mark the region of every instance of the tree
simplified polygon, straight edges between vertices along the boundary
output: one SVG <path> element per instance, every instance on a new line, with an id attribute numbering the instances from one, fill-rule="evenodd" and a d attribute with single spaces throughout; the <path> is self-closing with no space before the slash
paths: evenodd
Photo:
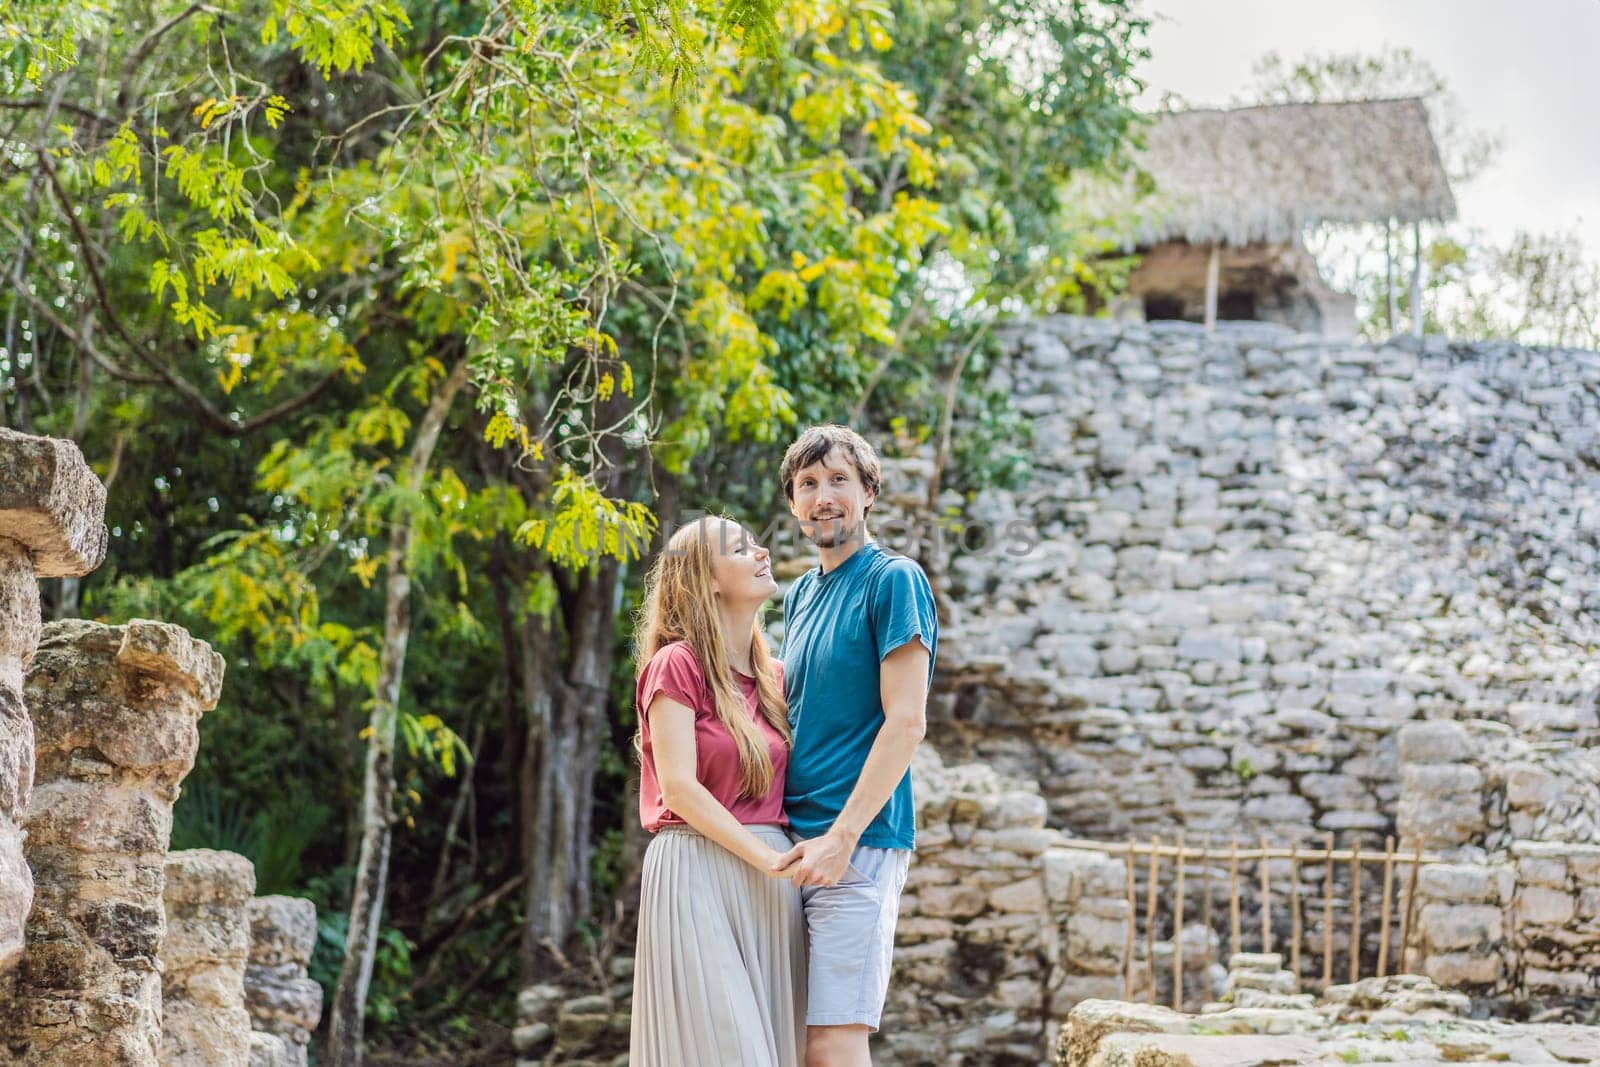
<path id="1" fill-rule="evenodd" d="M 908 435 L 933 433 L 954 397 L 981 372 L 983 320 L 999 311 L 1069 302 L 1094 244 L 1053 185 L 1073 167 L 1116 166 L 1144 24 L 1120 0 L 991 9 L 943 0 L 884 7 L 831 0 L 626 13 L 524 0 L 489 10 L 344 0 L 275 1 L 222 14 L 204 6 L 98 7 L 14 2 L 3 20 L 22 29 L 0 104 L 8 144 L 31 146 L 0 161 L 0 221 L 13 236 L 0 418 L 75 437 L 114 489 L 112 563 L 83 585 L 82 611 L 172 617 L 214 641 L 230 661 L 226 705 L 203 721 L 202 763 L 179 814 L 208 796 L 259 814 L 260 837 L 286 839 L 323 907 L 338 981 L 332 1059 L 358 1057 L 365 1004 L 382 1018 L 448 1018 L 475 994 L 561 965 L 599 931 L 596 901 L 618 892 L 629 720 L 625 629 L 650 532 L 689 499 L 759 517 L 772 506 L 775 449 L 797 421 L 847 417 L 855 406 L 894 409 Z M 284 785 L 329 797 L 340 824 L 304 830 Z M 1055 42 L 1029 79 L 1010 77 L 1007 55 L 1021 33 Z"/>
<path id="2" fill-rule="evenodd" d="M 1440 330 L 1454 337 L 1484 339 L 1497 338 L 1523 343 L 1595 350 L 1600 348 L 1600 263 L 1588 256 L 1577 234 L 1540 234 L 1520 231 L 1502 248 L 1478 239 L 1467 246 L 1436 244 L 1438 260 L 1429 271 L 1442 279 L 1431 311 Z"/>

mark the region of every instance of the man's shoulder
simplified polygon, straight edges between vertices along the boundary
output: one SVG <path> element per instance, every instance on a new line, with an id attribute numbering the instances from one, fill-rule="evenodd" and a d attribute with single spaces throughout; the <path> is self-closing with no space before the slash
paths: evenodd
<path id="1" fill-rule="evenodd" d="M 909 580 L 915 585 L 929 585 L 925 570 L 917 560 L 902 554 L 874 545 L 877 550 L 864 570 L 863 577 L 868 580 L 875 589 L 895 580 Z"/>

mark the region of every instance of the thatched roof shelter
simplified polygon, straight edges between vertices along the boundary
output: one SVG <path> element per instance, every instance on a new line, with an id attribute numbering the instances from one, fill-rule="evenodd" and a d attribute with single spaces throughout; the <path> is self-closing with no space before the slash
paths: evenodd
<path id="1" fill-rule="evenodd" d="M 1135 235 L 1141 247 L 1176 239 L 1199 245 L 1297 242 L 1306 228 L 1324 222 L 1381 222 L 1389 218 L 1404 223 L 1449 218 L 1456 207 L 1420 98 L 1335 103 L 1274 105 L 1224 110 L 1195 110 L 1157 115 L 1139 161 L 1154 177 L 1157 193 Z"/>

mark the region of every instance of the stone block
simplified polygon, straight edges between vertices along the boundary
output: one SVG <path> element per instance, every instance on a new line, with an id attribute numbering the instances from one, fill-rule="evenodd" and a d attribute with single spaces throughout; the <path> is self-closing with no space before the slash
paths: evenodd
<path id="1" fill-rule="evenodd" d="M 1072 915 L 1066 923 L 1068 968 L 1073 972 L 1095 974 L 1120 974 L 1126 957 L 1126 923 L 1085 915 Z"/>
<path id="2" fill-rule="evenodd" d="M 918 893 L 919 911 L 923 916 L 939 918 L 964 919 L 975 917 L 985 911 L 987 903 L 984 893 L 976 887 L 959 883 L 951 885 L 926 887 Z"/>
<path id="3" fill-rule="evenodd" d="M 1068 974 L 1061 978 L 1050 991 L 1048 1009 L 1050 1016 L 1057 1018 L 1063 1017 L 1077 1004 L 1085 1000 L 1096 999 L 1119 1000 L 1123 993 L 1123 978 L 1119 975 Z"/>
<path id="4" fill-rule="evenodd" d="M 1476 757 L 1478 750 L 1464 725 L 1456 721 L 1436 720 L 1410 723 L 1400 729 L 1398 739 L 1399 753 L 1402 763 L 1456 763 L 1470 760 Z"/>
<path id="5" fill-rule="evenodd" d="M 1125 870 L 1124 862 L 1105 853 L 1073 849 L 1053 848 L 1043 853 L 1040 861 L 1046 897 L 1053 903 L 1074 904 L 1086 896 L 1118 896 L 1122 893 Z"/>
<path id="6" fill-rule="evenodd" d="M 245 857 L 212 849 L 169 853 L 165 866 L 167 934 L 161 945 L 162 1023 L 162 1067 L 246 1067 L 250 1046 L 250 1017 L 245 1007 L 244 976 L 248 960 L 250 928 L 247 906 L 255 887 L 254 869 Z"/>
<path id="7" fill-rule="evenodd" d="M 980 825 L 990 829 L 1006 829 L 1013 828 L 1034 829 L 1043 828 L 1048 810 L 1044 797 L 1035 792 L 1013 790 L 988 798 L 981 808 Z"/>
<path id="8" fill-rule="evenodd" d="M 1517 863 L 1516 872 L 1518 881 L 1526 885 L 1559 888 L 1565 888 L 1568 882 L 1567 865 L 1563 857 L 1556 856 L 1545 857 L 1523 857 Z"/>
<path id="9" fill-rule="evenodd" d="M 1594 886 L 1588 886 L 1579 891 L 1577 906 L 1577 917 L 1586 920 L 1600 919 L 1600 887 Z"/>
<path id="10" fill-rule="evenodd" d="M 1513 905 L 1516 911 L 1518 924 L 1524 926 L 1563 926 L 1572 921 L 1576 910 L 1576 899 L 1564 890 L 1554 889 L 1540 885 L 1527 885 L 1521 887 L 1515 892 Z"/>
<path id="11" fill-rule="evenodd" d="M 97 568 L 107 552 L 108 535 L 104 522 L 106 490 L 89 468 L 77 446 L 72 441 L 28 435 L 0 427 L 0 537 L 24 544 L 31 556 L 34 571 L 38 578 L 81 576 Z"/>
<path id="12" fill-rule="evenodd" d="M 1045 911 L 1046 902 L 1042 877 L 1034 877 L 997 888 L 990 893 L 988 902 L 990 907 L 997 911 L 1017 913 L 1041 914 Z"/>
<path id="13" fill-rule="evenodd" d="M 1492 986 L 1499 982 L 1504 972 L 1504 959 L 1498 954 L 1456 953 L 1428 955 L 1424 960 L 1423 969 L 1426 976 L 1441 986 L 1449 988 L 1480 986 Z"/>
<path id="14" fill-rule="evenodd" d="M 1523 981 L 1529 992 L 1576 997 L 1594 997 L 1600 994 L 1600 974 L 1587 969 L 1555 970 L 1533 967 L 1527 967 L 1524 972 Z"/>
<path id="15" fill-rule="evenodd" d="M 1313 812 L 1312 804 L 1302 796 L 1286 793 L 1251 798 L 1244 803 L 1241 814 L 1248 822 L 1286 828 L 1301 829 L 1310 823 Z"/>
<path id="16" fill-rule="evenodd" d="M 1559 800 L 1563 792 L 1562 784 L 1556 776 L 1536 764 L 1528 763 L 1517 763 L 1506 769 L 1506 800 L 1510 807 L 1543 811 Z"/>
<path id="17" fill-rule="evenodd" d="M 1428 864 L 1421 867 L 1418 874 L 1418 890 L 1423 898 L 1452 903 L 1496 903 L 1498 898 L 1498 888 L 1491 869 L 1483 866 L 1464 864 Z"/>
<path id="18" fill-rule="evenodd" d="M 1238 635 L 1230 631 L 1218 628 L 1200 628 L 1186 631 L 1178 642 L 1177 653 L 1180 658 L 1201 662 L 1211 662 L 1229 664 L 1239 664 L 1242 660 L 1242 646 Z"/>
<path id="19" fill-rule="evenodd" d="M 304 1063 L 307 1046 L 321 1016 L 323 990 L 307 975 L 307 966 L 315 946 L 317 930 L 315 906 L 308 900 L 285 896 L 270 896 L 250 899 L 245 912 L 250 926 L 250 947 L 244 977 L 245 1004 L 254 1030 L 278 1036 L 289 1044 L 288 1053 Z"/>
<path id="20" fill-rule="evenodd" d="M 1600 846 L 1586 845 L 1575 845 L 1570 848 L 1567 858 L 1569 869 L 1579 885 L 1600 885 Z"/>
<path id="21" fill-rule="evenodd" d="M 1500 942 L 1503 936 L 1503 921 L 1500 909 L 1489 905 L 1456 905 L 1431 903 L 1420 909 L 1419 922 L 1424 942 L 1430 952 L 1436 952 L 1472 948 L 1480 948 Z"/>
<path id="22" fill-rule="evenodd" d="M 903 913 L 896 925 L 897 944 L 906 944 L 947 939 L 953 935 L 956 928 L 954 922 L 948 919 L 935 918 Z"/>

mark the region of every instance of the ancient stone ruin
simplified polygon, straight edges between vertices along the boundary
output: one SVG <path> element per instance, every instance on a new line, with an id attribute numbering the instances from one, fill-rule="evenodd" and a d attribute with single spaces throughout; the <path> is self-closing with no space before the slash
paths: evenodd
<path id="1" fill-rule="evenodd" d="M 310 902 L 274 898 L 253 902 L 254 871 L 246 858 L 221 852 L 168 853 L 173 805 L 198 749 L 198 719 L 220 699 L 222 657 L 177 626 L 137 619 L 117 627 L 75 619 L 40 625 L 37 578 L 88 573 L 105 556 L 104 490 L 71 443 L 0 431 L 0 1064 L 291 1067 L 305 1064 L 305 1047 L 320 1011 L 320 991 L 304 974 L 316 930 Z"/>
<path id="2" fill-rule="evenodd" d="M 92 1060 L 151 1062 L 160 1043 L 161 977 L 157 956 L 166 930 L 162 906 L 162 869 L 179 782 L 192 766 L 198 746 L 197 719 L 219 699 L 222 658 L 177 627 L 139 620 L 121 628 L 77 620 L 48 624 L 28 678 L 27 701 L 34 718 L 37 780 L 25 820 L 27 858 L 38 887 L 14 994 L 15 1021 L 25 1021 L 23 1030 L 10 1036 L 25 1044 L 32 1062 Z"/>
<path id="3" fill-rule="evenodd" d="M 322 989 L 306 974 L 317 937 L 316 909 L 308 899 L 283 896 L 269 896 L 250 899 L 247 911 L 250 923 L 250 950 L 244 978 L 246 1005 L 252 1022 L 250 1067 L 306 1067 L 307 1047 L 319 1020 L 322 1004 Z"/>
<path id="4" fill-rule="evenodd" d="M 990 381 L 1027 425 L 1027 484 L 926 501 L 930 454 L 891 457 L 873 533 L 939 572 L 949 608 L 918 781 L 919 847 L 903 899 L 895 977 L 875 1063 L 1044 1063 L 1077 1005 L 1125 996 L 1168 1004 L 1177 961 L 1192 1009 L 1230 993 L 1227 864 L 1208 863 L 1215 908 L 1202 922 L 1202 868 L 1190 867 L 1183 927 L 1174 930 L 1172 863 L 1162 868 L 1153 936 L 1144 911 L 1144 870 L 1130 940 L 1126 845 L 1161 838 L 1226 850 L 1231 842 L 1348 850 L 1423 850 L 1405 968 L 1471 1000 L 1471 1013 L 1591 1021 L 1600 1002 L 1600 893 L 1595 867 L 1600 832 L 1600 462 L 1600 354 L 1426 338 L 1371 345 L 1340 342 L 1259 323 L 1131 324 L 1063 317 L 1005 327 Z M 1300 966 L 1292 996 L 1338 997 L 1355 946 L 1361 975 L 1376 973 L 1384 881 L 1371 866 L 1357 893 L 1344 867 L 1325 922 L 1320 897 L 1328 865 L 1269 863 L 1269 932 L 1288 972 L 1292 892 L 1301 897 Z M 626 991 L 595 986 L 526 997 L 521 1050 L 527 1062 L 612 1062 Z M 1240 890 L 1245 954 L 1260 947 L 1261 896 L 1252 867 Z M 1388 970 L 1400 967 L 1399 935 L 1390 928 Z M 967 525 L 954 533 L 935 520 L 954 513 Z M 1241 972 L 1234 982 L 1285 980 Z"/>
<path id="5" fill-rule="evenodd" d="M 23 950 L 25 921 L 32 901 L 32 877 L 24 859 L 20 826 L 33 779 L 33 730 L 22 692 L 25 669 L 33 657 L 41 626 L 37 579 L 81 575 L 93 570 L 104 558 L 108 539 L 102 519 L 106 492 L 72 444 L 0 429 L 0 977 L 14 968 Z"/>
<path id="6" fill-rule="evenodd" d="M 1311 996 L 1240 997 L 1193 1015 L 1150 1005 L 1089 999 L 1072 1008 L 1053 1050 L 1055 1067 L 1196 1067 L 1201 1064 L 1246 1067 L 1289 1064 L 1409 1063 L 1418 1065 L 1468 1062 L 1593 1063 L 1600 1059 L 1600 1029 L 1559 1024 L 1531 1024 L 1469 1019 L 1470 999 L 1418 976 L 1400 975 L 1332 987 L 1316 1002 Z M 1240 956 L 1233 959 L 1230 986 L 1248 995 L 1258 981 L 1292 977 L 1280 968 L 1281 956 Z"/>

